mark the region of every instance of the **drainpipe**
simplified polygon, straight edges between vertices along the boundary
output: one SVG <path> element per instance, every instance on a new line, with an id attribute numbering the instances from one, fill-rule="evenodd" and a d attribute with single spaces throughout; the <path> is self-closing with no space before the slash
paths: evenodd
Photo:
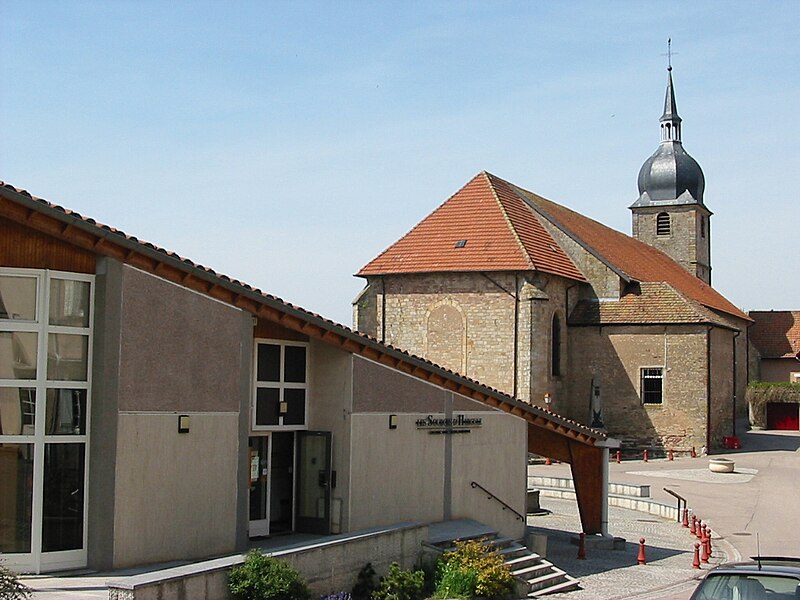
<path id="1" fill-rule="evenodd" d="M 518 350 L 519 336 L 518 332 L 519 318 L 519 307 L 520 303 L 519 292 L 519 278 L 518 273 L 515 273 L 514 306 L 514 323 L 513 346 L 513 392 L 512 397 L 517 399 L 518 383 Z"/>
<path id="2" fill-rule="evenodd" d="M 742 331 L 736 331 L 732 338 L 732 347 L 733 393 L 732 436 L 736 436 L 736 410 L 738 390 L 737 373 L 736 341 L 741 332 Z"/>
<path id="3" fill-rule="evenodd" d="M 386 325 L 386 302 L 385 281 L 385 277 L 381 277 L 382 291 L 381 298 L 382 296 L 381 309 L 381 330 L 380 341 L 385 343 Z"/>
<path id="4" fill-rule="evenodd" d="M 713 326 L 707 327 L 706 342 L 706 359 L 707 381 L 706 389 L 707 399 L 707 404 L 706 417 L 707 421 L 706 426 L 706 451 L 710 452 L 711 430 L 711 392 L 712 388 L 711 383 L 711 333 Z"/>

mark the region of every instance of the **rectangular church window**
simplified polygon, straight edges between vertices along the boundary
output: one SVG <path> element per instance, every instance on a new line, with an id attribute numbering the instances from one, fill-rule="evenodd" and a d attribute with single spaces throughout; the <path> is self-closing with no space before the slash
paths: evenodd
<path id="1" fill-rule="evenodd" d="M 642 368 L 640 372 L 641 374 L 640 388 L 641 400 L 644 405 L 661 405 L 663 402 L 663 368 L 657 368 Z"/>

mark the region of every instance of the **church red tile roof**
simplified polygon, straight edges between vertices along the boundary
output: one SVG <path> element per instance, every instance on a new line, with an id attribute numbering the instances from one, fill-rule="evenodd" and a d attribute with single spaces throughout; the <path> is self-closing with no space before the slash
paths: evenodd
<path id="1" fill-rule="evenodd" d="M 537 270 L 581 281 L 587 280 L 545 228 L 539 218 L 548 220 L 626 279 L 641 282 L 665 282 L 683 296 L 711 309 L 749 321 L 747 316 L 715 290 L 657 249 L 486 172 L 481 172 L 404 236 L 359 271 L 358 276 L 414 273 Z M 462 248 L 456 244 L 461 240 L 467 240 Z"/>
<path id="2" fill-rule="evenodd" d="M 404 236 L 359 271 L 358 276 L 402 273 L 461 272 L 488 271 L 542 271 L 581 281 L 585 278 L 530 210 L 510 183 L 482 171 Z"/>
<path id="3" fill-rule="evenodd" d="M 720 311 L 739 318 L 750 320 L 745 314 L 709 285 L 685 269 L 663 252 L 653 247 L 580 214 L 525 190 L 515 188 L 525 196 L 536 210 L 560 229 L 578 241 L 601 260 L 626 275 L 629 279 L 641 282 L 667 282 L 683 295 L 709 308 Z"/>
<path id="4" fill-rule="evenodd" d="M 690 323 L 706 323 L 724 327 L 730 327 L 729 322 L 697 302 L 680 293 L 667 282 L 644 282 L 632 286 L 617 300 L 602 301 L 594 300 L 580 300 L 570 314 L 569 325 L 675 324 Z"/>
<path id="5" fill-rule="evenodd" d="M 792 358 L 800 354 L 800 311 L 749 311 L 749 316 L 755 321 L 749 330 L 749 339 L 758 351 L 762 358 Z"/>

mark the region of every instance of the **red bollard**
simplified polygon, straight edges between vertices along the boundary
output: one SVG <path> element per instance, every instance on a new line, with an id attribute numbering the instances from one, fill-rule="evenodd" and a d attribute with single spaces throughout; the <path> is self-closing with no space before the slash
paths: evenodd
<path id="1" fill-rule="evenodd" d="M 689 527 L 688 520 L 688 508 L 684 507 L 683 511 L 683 515 L 682 524 L 684 528 L 688 528 Z"/>
<path id="2" fill-rule="evenodd" d="M 705 531 L 703 531 L 703 535 L 701 538 L 701 555 L 700 559 L 702 563 L 709 563 L 709 556 L 708 552 L 707 539 L 705 535 Z"/>
<path id="3" fill-rule="evenodd" d="M 639 543 L 639 551 L 637 559 L 639 565 L 646 565 L 645 546 L 645 538 L 640 538 Z"/>
<path id="4" fill-rule="evenodd" d="M 712 533 L 710 529 L 710 527 L 707 531 L 707 537 L 708 553 L 710 557 L 712 554 Z"/>
<path id="5" fill-rule="evenodd" d="M 648 450 L 646 449 L 644 449 L 643 454 L 643 460 L 644 462 L 648 462 Z"/>
<path id="6" fill-rule="evenodd" d="M 619 450 L 617 450 L 616 455 L 616 463 L 619 464 L 621 463 L 621 451 Z"/>
<path id="7" fill-rule="evenodd" d="M 702 540 L 702 520 L 698 518 L 696 528 L 696 532 L 695 534 L 698 540 Z"/>
<path id="8" fill-rule="evenodd" d="M 694 545 L 694 556 L 692 566 L 693 569 L 700 569 L 700 559 L 699 550 L 700 544 L 696 542 Z"/>
<path id="9" fill-rule="evenodd" d="M 673 461 L 674 459 L 673 449 L 672 451 L 671 447 L 668 451 L 668 459 L 669 461 Z"/>
<path id="10" fill-rule="evenodd" d="M 696 515 L 692 514 L 691 521 L 691 523 L 690 534 L 695 535 L 696 535 L 696 523 L 697 519 Z"/>
<path id="11" fill-rule="evenodd" d="M 544 465 L 548 466 L 552 464 L 551 458 L 547 457 L 546 456 Z"/>
<path id="12" fill-rule="evenodd" d="M 585 539 L 585 533 L 581 532 L 579 535 L 579 544 L 577 558 L 582 560 L 586 560 Z"/>
<path id="13" fill-rule="evenodd" d="M 693 446 L 691 450 L 691 458 L 697 458 L 697 453 L 695 447 Z"/>

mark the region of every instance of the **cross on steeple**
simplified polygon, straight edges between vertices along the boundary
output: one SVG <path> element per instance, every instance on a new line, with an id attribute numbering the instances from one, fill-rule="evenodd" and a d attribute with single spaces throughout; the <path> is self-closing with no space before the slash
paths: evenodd
<path id="1" fill-rule="evenodd" d="M 662 54 L 662 56 L 667 56 L 668 58 L 668 71 L 672 71 L 671 59 L 672 55 L 678 53 L 672 53 L 671 48 L 671 38 L 668 38 L 668 51 L 666 54 Z"/>

